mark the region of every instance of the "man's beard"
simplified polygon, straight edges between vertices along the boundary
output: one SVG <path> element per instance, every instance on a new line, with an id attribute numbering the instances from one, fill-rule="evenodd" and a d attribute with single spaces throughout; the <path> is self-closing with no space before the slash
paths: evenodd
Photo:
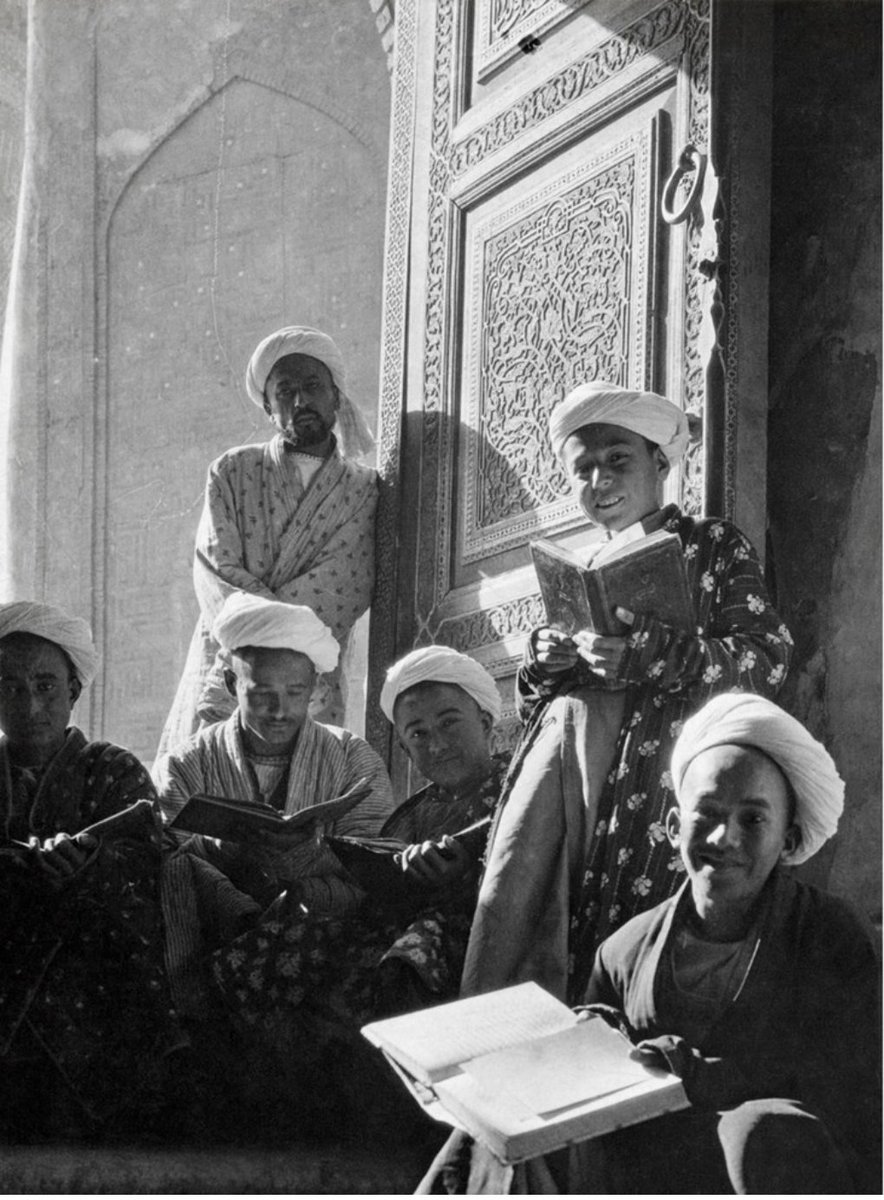
<path id="1" fill-rule="evenodd" d="M 309 418 L 293 423 L 290 428 L 282 431 L 285 442 L 294 448 L 308 448 L 319 444 L 326 440 L 331 432 L 331 426 L 327 425 L 317 414 L 310 414 Z"/>

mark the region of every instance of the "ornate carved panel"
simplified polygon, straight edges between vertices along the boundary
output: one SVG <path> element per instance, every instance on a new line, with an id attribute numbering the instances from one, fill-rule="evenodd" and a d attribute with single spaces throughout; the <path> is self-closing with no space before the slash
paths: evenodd
<path id="1" fill-rule="evenodd" d="M 459 560 L 468 563 L 523 542 L 535 530 L 557 531 L 586 521 L 570 498 L 565 477 L 552 453 L 546 432 L 550 406 L 581 378 L 606 378 L 621 382 L 644 378 L 648 296 L 647 227 L 654 194 L 650 132 L 642 129 L 535 188 L 488 219 L 468 225 L 467 246 L 469 273 L 464 325 L 468 333 L 467 363 L 462 382 L 462 473 Z"/>
<path id="2" fill-rule="evenodd" d="M 479 0 L 477 7 L 477 77 L 482 79 L 520 52 L 530 40 L 547 33 L 582 8 L 589 4 L 590 0 L 503 0 Z"/>

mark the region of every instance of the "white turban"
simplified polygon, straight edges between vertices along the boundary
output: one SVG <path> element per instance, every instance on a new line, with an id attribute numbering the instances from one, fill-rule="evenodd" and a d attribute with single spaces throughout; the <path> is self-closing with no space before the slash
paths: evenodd
<path id="1" fill-rule="evenodd" d="M 595 381 L 577 386 L 552 410 L 549 420 L 549 434 L 554 452 L 560 460 L 566 439 L 585 425 L 605 423 L 616 425 L 641 435 L 659 446 L 671 466 L 683 456 L 689 440 L 689 429 L 686 414 L 676 405 L 656 393 L 631 390 L 609 382 Z"/>
<path id="2" fill-rule="evenodd" d="M 797 865 L 807 860 L 836 832 L 839 818 L 843 810 L 844 784 L 829 753 L 798 721 L 774 703 L 755 694 L 729 693 L 715 697 L 687 721 L 674 747 L 671 766 L 675 789 L 678 794 L 688 765 L 701 752 L 716 746 L 733 744 L 754 747 L 776 762 L 790 782 L 796 798 L 796 821 L 802 831 L 798 848 L 782 858 L 789 865 Z"/>
<path id="3" fill-rule="evenodd" d="M 94 679 L 98 665 L 98 653 L 93 640 L 90 627 L 85 620 L 69 616 L 57 607 L 29 601 L 17 601 L 0 605 L 0 639 L 14 633 L 27 633 L 56 644 L 67 654 L 82 685 L 86 686 Z"/>
<path id="4" fill-rule="evenodd" d="M 500 693 L 490 673 L 472 658 L 451 648 L 433 645 L 412 651 L 389 667 L 380 697 L 380 706 L 388 720 L 393 721 L 393 712 L 396 700 L 404 692 L 421 683 L 430 682 L 457 685 L 476 701 L 480 709 L 489 713 L 496 722 L 499 718 L 501 710 Z"/>
<path id="5" fill-rule="evenodd" d="M 319 674 L 333 671 L 338 662 L 339 646 L 331 631 L 309 607 L 270 600 L 238 590 L 227 597 L 213 625 L 212 634 L 223 650 L 229 653 L 245 647 L 283 648 L 298 652 L 310 658 Z"/>
<path id="6" fill-rule="evenodd" d="M 361 413 L 347 396 L 345 369 L 340 352 L 332 338 L 320 331 L 307 327 L 292 326 L 283 328 L 265 338 L 254 351 L 247 367 L 245 381 L 248 396 L 259 407 L 264 408 L 266 382 L 274 366 L 280 359 L 293 354 L 307 355 L 323 362 L 328 369 L 340 395 L 340 406 L 338 411 L 336 427 L 344 457 L 357 457 L 367 453 L 374 447 L 374 440 Z"/>

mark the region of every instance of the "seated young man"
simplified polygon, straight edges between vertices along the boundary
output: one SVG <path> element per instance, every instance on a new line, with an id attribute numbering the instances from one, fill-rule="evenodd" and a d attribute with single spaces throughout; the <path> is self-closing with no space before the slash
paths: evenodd
<path id="1" fill-rule="evenodd" d="M 675 891 L 677 857 L 667 843 L 663 824 L 672 799 L 669 757 L 681 724 L 712 695 L 736 688 L 774 697 L 786 674 L 792 638 L 769 601 L 756 551 L 738 529 L 719 518 L 695 519 L 662 502 L 664 482 L 686 448 L 689 433 L 685 413 L 662 396 L 598 381 L 577 386 L 550 414 L 550 441 L 585 514 L 607 537 L 587 548 L 587 561 L 600 562 L 608 552 L 663 529 L 679 537 L 696 624 L 688 631 L 673 628 L 651 614 L 621 608 L 622 636 L 602 636 L 585 629 L 571 637 L 548 627 L 532 632 L 518 679 L 520 712 L 528 724 L 491 844 L 466 960 L 462 990 L 471 995 L 532 978 L 564 1000 L 580 1001 L 598 943 L 627 919 Z"/>
<path id="2" fill-rule="evenodd" d="M 0 801 L 4 814 L 0 853 L 0 1060 L 0 1128 L 20 1136 L 88 1132 L 123 1113 L 161 1100 L 162 1058 L 181 1041 L 163 969 L 163 943 L 159 896 L 160 852 L 156 815 L 92 835 L 78 836 L 84 828 L 119 813 L 141 798 L 155 801 L 155 790 L 143 766 L 126 750 L 105 742 L 90 742 L 70 721 L 72 707 L 94 676 L 98 658 L 87 623 L 51 606 L 23 601 L 0 605 Z"/>
<path id="3" fill-rule="evenodd" d="M 396 887 L 391 895 L 370 891 L 355 912 L 340 919 L 297 910 L 276 911 L 213 956 L 213 977 L 228 1005 L 249 1025 L 289 1020 L 304 997 L 348 1011 L 353 1029 L 381 1014 L 456 996 L 478 881 L 478 852 L 471 853 L 451 836 L 494 812 L 507 757 L 491 753 L 491 730 L 500 713 L 500 695 L 492 677 L 476 661 L 450 648 L 431 646 L 410 653 L 389 669 L 380 699 L 382 710 L 395 727 L 398 741 L 428 784 L 395 809 L 378 834 L 409 845 L 394 856 L 405 887 Z"/>
<path id="4" fill-rule="evenodd" d="M 835 831 L 843 805 L 843 784 L 827 751 L 792 717 L 760 697 L 732 694 L 715 698 L 686 723 L 673 752 L 672 772 L 678 803 L 667 819 L 667 835 L 680 854 L 687 878 L 676 896 L 631 920 L 600 947 L 586 998 L 621 1013 L 640 1056 L 681 1076 L 693 1108 L 603 1138 L 612 1191 L 834 1194 L 880 1190 L 880 1107 L 878 973 L 872 938 L 848 904 L 797 881 L 787 867 L 806 861 Z"/>
<path id="5" fill-rule="evenodd" d="M 297 1096 L 301 1128 L 308 1110 L 347 1112 L 358 1125 L 384 1123 L 384 1114 L 394 1108 L 398 1124 L 413 1119 L 412 1105 L 389 1086 L 371 1050 L 357 1032 L 363 1024 L 378 1017 L 456 997 L 475 899 L 485 831 L 463 844 L 452 836 L 494 813 L 507 759 L 491 752 L 491 733 L 502 703 L 494 679 L 474 660 L 452 649 L 432 645 L 410 653 L 389 669 L 379 702 L 413 764 L 428 783 L 397 808 L 380 829 L 380 836 L 405 844 L 405 850 L 390 850 L 391 883 L 369 888 L 359 908 L 343 916 L 322 916 L 288 904 L 273 907 L 255 926 L 212 955 L 213 984 L 239 1029 L 250 1031 L 249 1042 L 270 1047 L 284 1104 Z"/>
<path id="6" fill-rule="evenodd" d="M 682 1078 L 691 1107 L 515 1167 L 501 1165 L 484 1147 L 460 1141 L 458 1159 L 446 1145 L 418 1191 L 458 1193 L 550 1192 L 617 1194 L 827 1194 L 880 1193 L 880 1108 L 878 970 L 872 936 L 847 903 L 799 882 L 788 868 L 808 860 L 836 830 L 845 788 L 828 753 L 797 721 L 765 698 L 735 692 L 714 698 L 687 721 L 674 749 L 671 771 L 678 805 L 667 816 L 667 832 L 687 875 L 676 895 L 628 921 L 599 947 L 585 1001 L 637 1044 L 633 1055 Z"/>
<path id="7" fill-rule="evenodd" d="M 342 794 L 363 778 L 368 779 L 370 794 L 333 824 L 335 834 L 375 835 L 392 808 L 391 784 L 379 756 L 359 737 L 342 728 L 319 724 L 309 717 L 308 708 L 318 673 L 333 670 L 338 658 L 338 643 L 312 610 L 240 592 L 226 599 L 211 632 L 230 660 L 225 677 L 238 706 L 226 721 L 207 727 L 155 764 L 154 775 L 164 819 L 171 821 L 192 795 L 205 794 L 266 803 L 286 815 Z M 345 913 L 363 897 L 311 825 L 293 844 L 291 834 L 264 833 L 242 841 L 220 841 L 195 835 L 186 840 L 164 866 L 163 903 L 167 929 L 167 961 L 173 993 L 182 1014 L 199 1019 L 206 1015 L 207 957 L 210 951 L 232 940 L 284 894 L 291 906 L 303 905 L 312 912 Z"/>

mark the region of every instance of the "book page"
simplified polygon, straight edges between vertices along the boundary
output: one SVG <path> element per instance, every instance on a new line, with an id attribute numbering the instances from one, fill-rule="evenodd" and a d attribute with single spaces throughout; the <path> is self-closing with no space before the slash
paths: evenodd
<path id="1" fill-rule="evenodd" d="M 600 1018 L 590 1018 L 571 1027 L 533 1041 L 476 1058 L 464 1065 L 464 1071 L 475 1079 L 491 1094 L 514 1097 L 533 1113 L 541 1115 L 617 1091 L 648 1079 L 650 1074 L 641 1064 L 629 1058 L 630 1044 Z"/>
<path id="2" fill-rule="evenodd" d="M 363 1033 L 410 1069 L 418 1068 L 432 1081 L 454 1072 L 463 1063 L 478 1056 L 565 1029 L 575 1023 L 577 1017 L 568 1007 L 534 983 L 526 983 L 374 1023 L 364 1028 Z"/>

